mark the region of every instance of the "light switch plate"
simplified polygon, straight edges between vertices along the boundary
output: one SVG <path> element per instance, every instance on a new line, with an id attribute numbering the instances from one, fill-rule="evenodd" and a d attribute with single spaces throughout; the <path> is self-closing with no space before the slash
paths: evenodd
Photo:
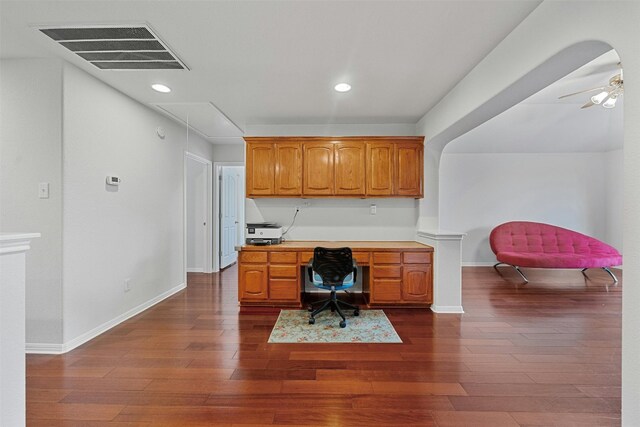
<path id="1" fill-rule="evenodd" d="M 49 197 L 49 183 L 45 182 L 43 182 L 38 184 L 38 197 L 41 199 L 48 199 Z"/>

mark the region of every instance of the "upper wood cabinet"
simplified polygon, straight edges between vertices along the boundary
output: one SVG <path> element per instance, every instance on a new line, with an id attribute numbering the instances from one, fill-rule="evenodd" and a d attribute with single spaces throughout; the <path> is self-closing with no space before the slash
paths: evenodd
<path id="1" fill-rule="evenodd" d="M 401 142 L 395 144 L 395 183 L 394 194 L 400 196 L 414 196 L 423 197 L 423 148 L 422 144 Z"/>
<path id="2" fill-rule="evenodd" d="M 394 144 L 390 142 L 366 142 L 366 194 L 372 196 L 389 196 L 393 195 L 394 168 Z"/>
<path id="3" fill-rule="evenodd" d="M 278 143 L 274 144 L 275 150 L 275 195 L 302 196 L 302 148 L 300 144 L 295 141 L 290 143 Z"/>
<path id="4" fill-rule="evenodd" d="M 247 196 L 272 196 L 277 194 L 275 191 L 275 159 L 274 144 L 270 143 L 247 143 L 246 158 L 246 192 Z"/>
<path id="5" fill-rule="evenodd" d="M 423 196 L 423 137 L 247 137 L 246 172 L 246 197 L 409 197 L 418 198 Z"/>
<path id="6" fill-rule="evenodd" d="M 303 169 L 304 173 L 303 184 L 303 194 L 314 196 L 319 195 L 326 196 L 330 196 L 334 194 L 334 142 L 303 142 Z"/>
<path id="7" fill-rule="evenodd" d="M 338 142 L 334 144 L 335 174 L 335 195 L 342 195 L 364 196 L 366 194 L 365 183 L 366 170 L 365 165 L 365 156 L 366 154 L 365 143 L 361 141 L 347 141 L 345 142 Z"/>

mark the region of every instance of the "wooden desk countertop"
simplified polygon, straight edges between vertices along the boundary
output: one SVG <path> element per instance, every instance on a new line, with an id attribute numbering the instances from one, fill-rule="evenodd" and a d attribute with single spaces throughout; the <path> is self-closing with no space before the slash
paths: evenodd
<path id="1" fill-rule="evenodd" d="M 373 251 L 380 252 L 404 250 L 427 252 L 433 252 L 433 247 L 413 241 L 286 241 L 280 244 L 259 246 L 260 245 L 243 245 L 235 249 L 245 251 L 311 251 L 318 246 L 331 248 L 348 247 L 355 251 Z"/>

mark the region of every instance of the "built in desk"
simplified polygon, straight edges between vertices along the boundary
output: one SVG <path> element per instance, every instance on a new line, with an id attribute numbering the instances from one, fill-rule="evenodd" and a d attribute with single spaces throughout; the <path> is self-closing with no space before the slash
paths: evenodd
<path id="1" fill-rule="evenodd" d="M 242 245 L 239 249 L 239 285 L 238 294 L 241 307 L 263 306 L 270 307 L 301 307 L 303 303 L 305 273 L 304 269 L 313 255 L 314 248 L 318 246 L 327 247 L 350 247 L 361 271 L 363 296 L 367 306 L 429 307 L 433 301 L 433 247 L 412 241 L 288 241 L 281 244 L 269 246 Z"/>

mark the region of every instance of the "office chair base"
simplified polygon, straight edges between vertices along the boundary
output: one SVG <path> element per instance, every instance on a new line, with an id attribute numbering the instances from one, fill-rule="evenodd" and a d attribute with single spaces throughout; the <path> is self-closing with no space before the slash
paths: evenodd
<path id="1" fill-rule="evenodd" d="M 339 324 L 341 328 L 346 328 L 346 319 L 341 307 L 342 307 L 354 310 L 353 316 L 359 316 L 359 307 L 337 299 L 336 295 L 336 291 L 331 291 L 331 298 L 313 303 L 310 305 L 309 310 L 311 312 L 309 320 L 309 324 L 315 324 L 315 316 L 323 311 L 329 309 L 333 312 L 336 311 L 342 319 Z M 319 305 L 319 308 L 314 309 L 314 307 Z"/>

